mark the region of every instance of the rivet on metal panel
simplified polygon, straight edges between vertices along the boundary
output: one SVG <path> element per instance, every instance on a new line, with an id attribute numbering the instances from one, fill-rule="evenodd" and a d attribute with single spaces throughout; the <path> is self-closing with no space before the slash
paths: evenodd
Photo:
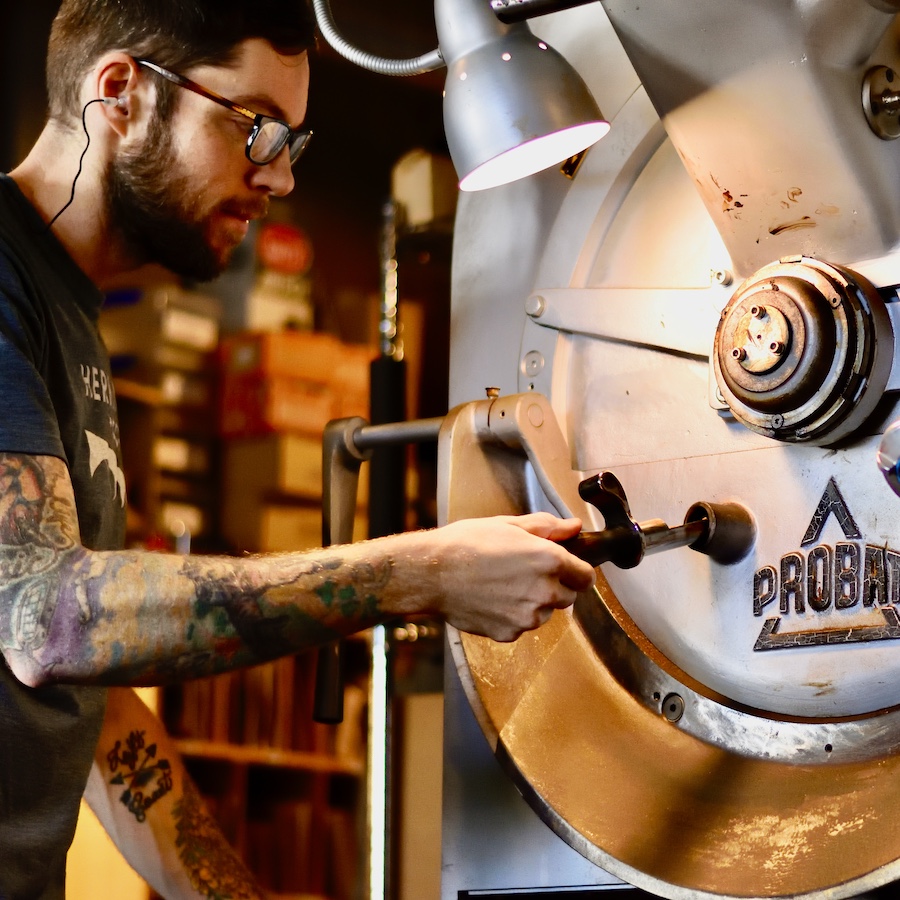
<path id="1" fill-rule="evenodd" d="M 538 351 L 530 351 L 523 357 L 522 367 L 523 373 L 530 377 L 534 377 L 542 372 L 545 364 L 543 355 Z"/>
<path id="2" fill-rule="evenodd" d="M 541 295 L 530 295 L 525 302 L 525 310 L 528 315 L 533 318 L 538 318 L 543 315 L 546 307 L 546 301 Z"/>
<path id="3" fill-rule="evenodd" d="M 673 693 L 666 696 L 662 704 L 662 712 L 664 717 L 671 722 L 677 722 L 682 716 L 684 712 L 685 706 L 683 698 L 677 694 Z"/>

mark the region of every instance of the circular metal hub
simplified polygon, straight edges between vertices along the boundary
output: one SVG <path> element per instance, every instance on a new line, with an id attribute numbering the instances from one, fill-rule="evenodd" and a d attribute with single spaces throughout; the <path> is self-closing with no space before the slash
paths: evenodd
<path id="1" fill-rule="evenodd" d="M 782 441 L 830 445 L 854 431 L 872 413 L 887 384 L 892 358 L 892 328 L 883 300 L 873 286 L 852 271 L 802 256 L 766 266 L 742 284 L 723 311 L 716 334 L 713 363 L 719 390 L 735 417 L 752 430 Z"/>
<path id="2" fill-rule="evenodd" d="M 862 91 L 862 101 L 863 109 L 870 127 L 874 133 L 884 140 L 893 140 L 900 136 L 900 118 L 898 114 L 900 79 L 892 69 L 879 65 L 870 69 L 864 77 Z"/>

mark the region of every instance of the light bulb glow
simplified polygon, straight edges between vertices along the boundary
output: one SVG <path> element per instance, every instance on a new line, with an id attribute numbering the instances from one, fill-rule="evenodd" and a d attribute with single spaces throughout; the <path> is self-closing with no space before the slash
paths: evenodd
<path id="1" fill-rule="evenodd" d="M 610 125 L 605 121 L 594 121 L 580 124 L 528 141 L 485 162 L 462 179 L 458 187 L 463 191 L 477 191 L 498 186 L 526 177 L 570 158 L 595 143 L 609 131 Z"/>

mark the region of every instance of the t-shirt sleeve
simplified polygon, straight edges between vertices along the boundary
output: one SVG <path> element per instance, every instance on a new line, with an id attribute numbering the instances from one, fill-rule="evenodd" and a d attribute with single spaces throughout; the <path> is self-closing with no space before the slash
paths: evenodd
<path id="1" fill-rule="evenodd" d="M 44 381 L 39 372 L 42 349 L 39 311 L 29 308 L 21 278 L 0 243 L 0 399 L 0 452 L 12 452 L 65 457 L 55 412 Z"/>

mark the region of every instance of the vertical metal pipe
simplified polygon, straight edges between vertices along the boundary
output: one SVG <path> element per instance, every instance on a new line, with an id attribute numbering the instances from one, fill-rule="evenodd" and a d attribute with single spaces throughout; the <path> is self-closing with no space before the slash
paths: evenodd
<path id="1" fill-rule="evenodd" d="M 406 421 L 406 368 L 399 318 L 398 270 L 396 254 L 396 207 L 392 200 L 383 206 L 381 242 L 381 313 L 379 325 L 380 355 L 371 363 L 371 395 L 370 420 L 373 425 Z M 402 446 L 378 447 L 371 461 L 368 510 L 369 514 L 369 537 L 379 537 L 405 530 L 406 497 L 405 483 L 407 450 Z"/>
<path id="2" fill-rule="evenodd" d="M 370 900 L 385 900 L 391 892 L 391 732 L 389 667 L 389 649 L 384 626 L 376 626 L 372 635 L 370 710 L 368 801 L 370 828 Z M 397 224 L 396 205 L 389 200 L 383 207 L 381 242 L 381 315 L 379 326 L 380 354 L 371 364 L 371 396 L 370 420 L 373 426 L 406 420 L 406 370 L 399 318 L 398 268 L 396 254 Z M 402 444 L 375 448 L 370 462 L 369 511 L 369 537 L 378 537 L 406 530 L 406 469 L 407 447 Z"/>

